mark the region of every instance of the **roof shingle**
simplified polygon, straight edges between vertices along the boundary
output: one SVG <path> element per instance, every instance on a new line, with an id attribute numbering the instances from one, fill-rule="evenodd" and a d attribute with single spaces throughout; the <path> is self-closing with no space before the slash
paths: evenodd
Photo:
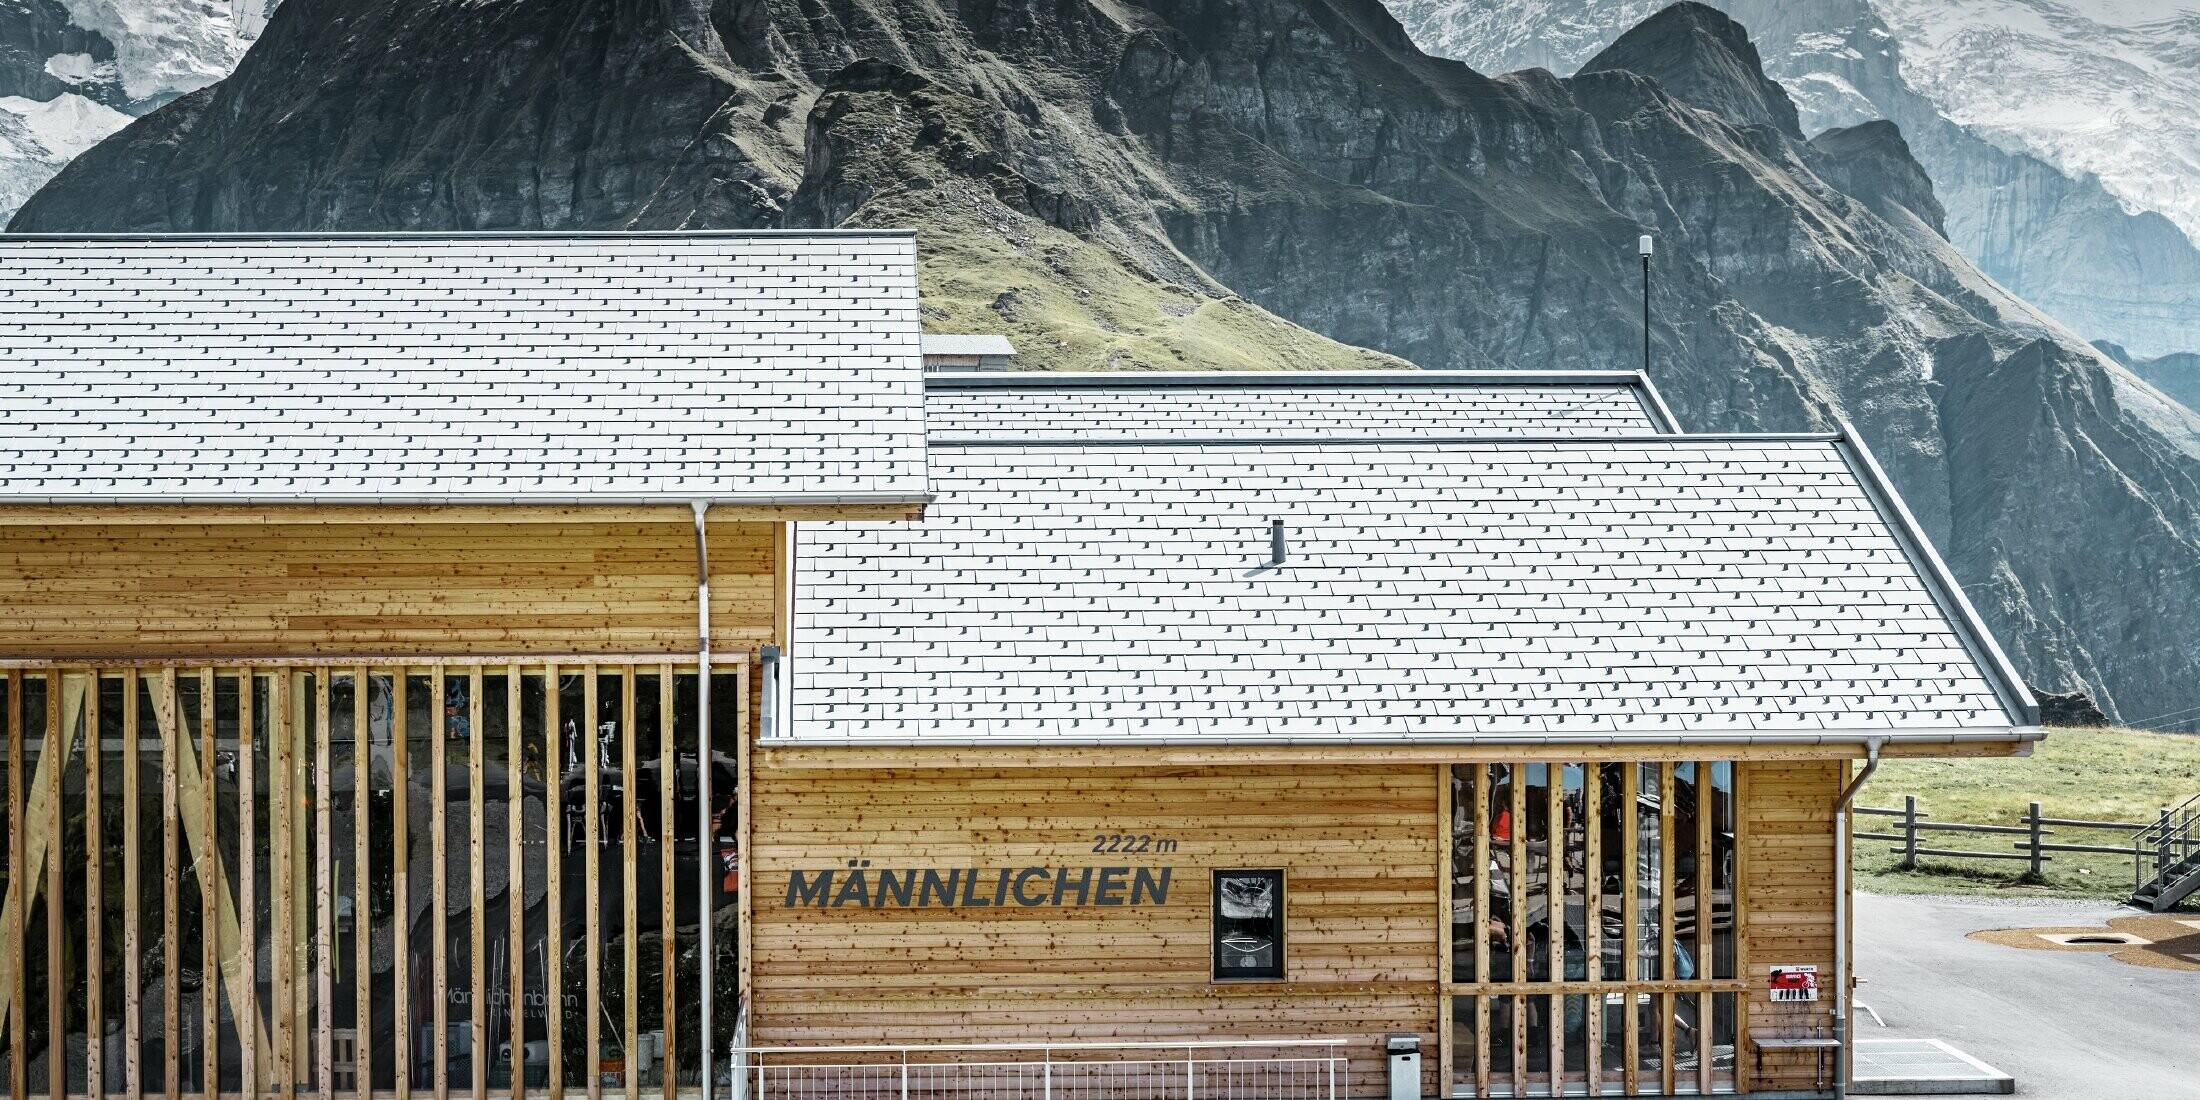
<path id="1" fill-rule="evenodd" d="M 0 238 L 0 501 L 27 502 L 217 502 L 919 499 L 926 490 L 914 239 L 904 233 L 736 234 L 731 233 Z"/>

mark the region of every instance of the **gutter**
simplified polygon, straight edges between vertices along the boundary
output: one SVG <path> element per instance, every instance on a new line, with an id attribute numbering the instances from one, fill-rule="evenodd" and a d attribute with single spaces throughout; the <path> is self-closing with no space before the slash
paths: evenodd
<path id="1" fill-rule="evenodd" d="M 1834 1095 L 1839 1100 L 1846 1097 L 1851 1066 L 1849 945 L 1852 916 L 1850 912 L 1851 868 L 1849 807 L 1861 788 L 1877 770 L 1884 738 L 1874 738 L 1866 742 L 1866 764 L 1840 793 L 1834 808 L 1834 851 L 1837 880 L 1835 895 L 1835 985 L 1832 1015 L 1834 1038 L 1839 1045 L 1834 1051 Z"/>
<path id="2" fill-rule="evenodd" d="M 692 502 L 697 576 L 698 744 L 698 878 L 700 957 L 701 961 L 700 1100 L 711 1100 L 713 1084 L 712 1048 L 715 962 L 713 939 L 717 879 L 713 874 L 717 860 L 717 832 L 712 823 L 711 773 L 714 765 L 712 728 L 709 559 L 707 544 L 707 514 L 711 502 L 699 500 Z"/>
<path id="3" fill-rule="evenodd" d="M 55 506 L 151 505 L 204 506 L 388 505 L 397 506 L 678 506 L 682 505 L 727 506 L 877 505 L 922 507 L 935 501 L 932 493 L 777 493 L 731 494 L 699 498 L 691 493 L 672 492 L 631 494 L 380 494 L 369 492 L 307 493 L 284 496 L 241 494 L 124 493 L 112 495 L 0 495 L 0 506 Z"/>
<path id="4" fill-rule="evenodd" d="M 1639 386 L 1645 382 L 1638 371 L 1565 371 L 1384 370 L 1378 371 L 1273 371 L 1161 372 L 939 371 L 925 375 L 926 389 L 953 390 L 1041 388 L 1082 388 L 1137 389 L 1185 387 L 1208 389 L 1411 387 L 1596 384 Z"/>
<path id="5" fill-rule="evenodd" d="M 1070 737 L 905 736 L 892 738 L 824 737 L 779 734 L 767 723 L 756 742 L 757 748 L 865 747 L 870 748 L 1046 748 L 1131 747 L 1204 748 L 1229 747 L 1309 747 L 1471 749 L 1507 747 L 1592 747 L 1619 745 L 1708 747 L 1733 746 L 1855 747 L 1859 742 L 1902 745 L 2027 744 L 2042 740 L 2045 732 L 2035 725 L 1914 734 L 1887 730 L 1778 734 L 1711 735 L 1686 733 L 1549 735 L 1512 733 L 1421 738 L 1371 737 L 1218 736 L 1193 738 L 1128 736 L 1108 738 Z"/>

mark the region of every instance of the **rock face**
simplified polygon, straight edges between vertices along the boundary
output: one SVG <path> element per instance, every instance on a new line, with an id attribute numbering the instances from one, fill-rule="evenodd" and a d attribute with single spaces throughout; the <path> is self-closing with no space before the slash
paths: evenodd
<path id="1" fill-rule="evenodd" d="M 1965 75 L 2022 72 L 2027 61 L 1997 65 L 1954 48 L 1967 41 L 1964 19 L 1949 14 L 1971 0 L 1711 0 L 1749 29 L 1769 68 L 1793 96 L 1805 133 L 1885 118 L 1899 125 L 1947 211 L 1948 235 L 1987 275 L 2088 337 L 2114 340 L 2148 356 L 2200 349 L 2200 248 L 2167 217 L 2130 204 L 2080 169 L 2067 172 L 1988 129 L 1952 122 L 1948 107 L 1919 88 L 1946 95 L 1977 91 Z M 1423 47 L 1493 72 L 1536 67 L 1571 73 L 1646 17 L 1655 0 L 1390 0 Z M 2096 76 L 2100 85 L 2074 89 L 2107 100 L 2150 93 L 2151 77 L 2133 71 Z M 2153 31 L 2156 46 L 2200 35 L 2200 29 Z M 2190 113 L 2165 119 L 2166 126 L 2190 123 Z M 2083 133 L 2059 135 L 2065 145 L 2084 141 Z M 1902 27 L 1891 28 L 1883 14 L 1899 13 Z M 1997 11 L 2020 10 L 2026 0 L 2014 0 Z M 2054 90 L 2067 97 L 2073 90 L 2065 79 Z M 2096 127 L 2086 133 L 2118 133 L 2118 127 Z"/>
<path id="2" fill-rule="evenodd" d="M 13 0 L 0 6 L 0 217 L 7 217 L 72 158 L 127 124 L 131 118 L 227 75 L 266 19 L 259 5 L 273 0 L 169 0 Z"/>
<path id="3" fill-rule="evenodd" d="M 232 78 L 157 111 L 74 163 L 16 217 L 16 230 L 919 225 L 928 299 L 942 327 L 1008 329 L 1028 355 L 1051 366 L 1345 365 L 1362 345 L 1431 367 L 1625 368 L 1640 357 L 1635 236 L 1646 228 L 1665 242 L 1654 286 L 1654 374 L 1694 430 L 1818 430 L 1853 419 L 2023 667 L 2043 689 L 2083 689 L 2112 714 L 2146 716 L 2200 703 L 2200 606 L 2182 596 L 2200 574 L 2200 423 L 1977 272 L 1942 235 L 1897 135 L 1874 129 L 1805 144 L 1740 36 L 1692 6 L 1659 15 L 1639 41 L 1688 43 L 1686 60 L 1622 51 L 1603 69 L 1565 81 L 1537 71 L 1494 78 L 1422 54 L 1376 0 L 965 0 L 946 6 L 871 0 L 686 0 L 579 8 L 549 0 L 290 0 Z"/>

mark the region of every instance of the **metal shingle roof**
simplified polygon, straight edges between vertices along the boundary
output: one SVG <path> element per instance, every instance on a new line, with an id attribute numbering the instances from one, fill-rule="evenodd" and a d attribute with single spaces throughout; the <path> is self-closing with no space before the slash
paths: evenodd
<path id="1" fill-rule="evenodd" d="M 1717 740 L 2006 733 L 2023 717 L 1997 688 L 1997 671 L 1937 593 L 1857 453 L 1832 438 L 1657 438 L 1469 442 L 1195 443 L 933 446 L 934 503 L 919 524 L 800 524 L 788 738 L 814 744 L 1347 742 L 1623 740 L 1632 736 Z M 1287 562 L 1269 566 L 1270 520 L 1286 522 Z"/>
<path id="2" fill-rule="evenodd" d="M 1142 440 L 1223 437 L 1301 438 L 1655 434 L 1676 429 L 1648 384 L 1634 372 L 1518 373 L 1459 371 L 1409 372 L 1199 372 L 1164 374 L 1080 374 L 1028 372 L 932 375 L 927 384 L 929 437 L 940 442 L 997 438 L 1004 433 L 1057 439 Z"/>
<path id="3" fill-rule="evenodd" d="M 914 238 L 891 233 L 694 233 L 0 238 L 0 501 L 25 502 L 192 502 L 748 500 L 920 499 L 926 490 Z"/>

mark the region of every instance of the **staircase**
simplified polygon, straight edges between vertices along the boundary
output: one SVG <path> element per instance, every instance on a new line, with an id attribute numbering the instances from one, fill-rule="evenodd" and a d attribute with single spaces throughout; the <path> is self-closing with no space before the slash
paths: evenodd
<path id="1" fill-rule="evenodd" d="M 2164 810 L 2157 822 L 2138 831 L 2132 838 L 2136 889 L 2127 904 L 2154 912 L 2163 912 L 2200 890 L 2200 795 L 2194 796 L 2175 808 Z"/>

